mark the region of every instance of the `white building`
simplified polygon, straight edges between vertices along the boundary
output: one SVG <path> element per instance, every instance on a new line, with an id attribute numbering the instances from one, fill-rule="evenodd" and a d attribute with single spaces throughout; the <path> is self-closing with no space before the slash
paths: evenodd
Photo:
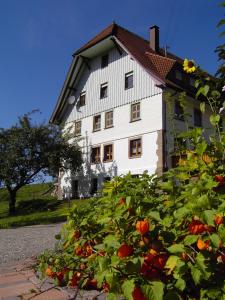
<path id="1" fill-rule="evenodd" d="M 74 134 L 80 137 L 79 143 L 82 148 L 84 162 L 82 171 L 78 174 L 61 174 L 61 180 L 60 185 L 66 196 L 78 197 L 83 195 L 85 197 L 96 192 L 101 186 L 103 181 L 108 180 L 114 176 L 131 172 L 134 176 L 147 171 L 151 174 L 156 173 L 161 174 L 164 169 L 171 167 L 172 159 L 170 151 L 173 146 L 173 139 L 169 133 L 169 125 L 168 110 L 165 100 L 165 95 L 167 91 L 177 92 L 185 90 L 188 95 L 188 108 L 190 115 L 190 123 L 194 126 L 208 126 L 207 116 L 201 114 L 198 108 L 199 104 L 192 96 L 195 90 L 193 86 L 195 79 L 183 72 L 182 64 L 183 60 L 159 48 L 159 30 L 157 26 L 150 27 L 150 41 L 146 40 L 113 23 L 81 48 L 73 56 L 73 60 L 54 111 L 50 120 L 51 123 L 65 123 L 65 126 L 74 126 Z M 184 128 L 181 106 L 175 100 L 174 104 L 175 122 L 180 129 Z"/>

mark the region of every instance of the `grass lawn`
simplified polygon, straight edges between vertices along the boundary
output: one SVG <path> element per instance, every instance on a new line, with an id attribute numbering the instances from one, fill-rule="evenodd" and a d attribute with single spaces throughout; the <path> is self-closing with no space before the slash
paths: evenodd
<path id="1" fill-rule="evenodd" d="M 42 224 L 46 224 L 60 222 L 66 220 L 69 210 L 69 204 L 67 200 L 62 201 L 58 200 L 51 195 L 52 190 L 49 191 L 52 183 L 46 183 L 42 184 L 36 184 L 28 185 L 24 187 L 19 190 L 17 195 L 16 210 L 16 216 L 8 216 L 8 195 L 6 189 L 0 189 L 0 229 L 5 228 L 9 228 L 23 226 L 27 225 Z M 87 204 L 91 200 L 85 200 L 71 200 L 71 206 L 74 202 L 78 205 L 83 205 Z"/>

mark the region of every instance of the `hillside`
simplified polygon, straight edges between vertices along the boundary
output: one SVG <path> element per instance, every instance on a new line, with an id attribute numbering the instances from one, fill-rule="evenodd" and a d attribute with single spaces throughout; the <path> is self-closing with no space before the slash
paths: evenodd
<path id="1" fill-rule="evenodd" d="M 28 185 L 24 187 L 19 191 L 17 196 L 16 211 L 16 216 L 8 216 L 8 197 L 6 189 L 0 189 L 0 228 L 7 228 L 27 225 L 40 224 L 45 224 L 58 222 L 65 221 L 67 217 L 71 203 L 65 200 L 64 201 L 58 200 L 54 197 L 50 195 L 52 191 L 51 187 L 53 187 L 52 183 L 45 183 L 41 184 L 34 184 Z M 88 200 L 73 200 L 72 203 L 76 202 L 78 206 L 88 202 Z"/>

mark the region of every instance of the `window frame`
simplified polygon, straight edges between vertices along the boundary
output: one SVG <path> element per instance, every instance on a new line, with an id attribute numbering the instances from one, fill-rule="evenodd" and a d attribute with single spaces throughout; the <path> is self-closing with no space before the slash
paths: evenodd
<path id="1" fill-rule="evenodd" d="M 125 76 L 124 89 L 126 90 L 130 89 L 134 87 L 134 75 L 133 71 L 131 71 L 126 73 L 125 72 Z M 129 82 L 128 78 L 131 77 L 132 75 L 132 84 L 133 85 L 129 86 Z"/>
<path id="2" fill-rule="evenodd" d="M 114 114 L 113 110 L 111 110 L 106 112 L 105 113 L 105 129 L 112 128 L 114 125 Z M 107 115 L 110 113 L 112 113 L 112 118 L 111 116 L 112 122 L 112 124 L 107 126 Z"/>
<path id="3" fill-rule="evenodd" d="M 184 110 L 179 101 L 176 100 L 174 103 L 174 118 L 181 121 L 184 121 Z M 179 111 L 179 109 L 181 113 L 179 113 L 178 115 L 177 110 Z"/>
<path id="4" fill-rule="evenodd" d="M 81 132 L 82 122 L 80 119 L 79 121 L 75 121 L 75 134 L 76 138 L 77 136 L 81 136 Z M 77 124 L 80 124 L 80 128 L 79 132 L 77 132 Z"/>
<path id="5" fill-rule="evenodd" d="M 101 114 L 100 114 L 93 116 L 93 132 L 96 132 L 101 130 Z M 95 119 L 98 117 L 100 117 L 100 126 L 98 129 L 95 125 L 98 123 L 94 121 L 96 120 Z"/>
<path id="6" fill-rule="evenodd" d="M 81 107 L 86 105 L 86 91 L 84 91 L 80 93 L 79 100 L 79 106 Z M 85 98 L 84 99 L 84 100 L 81 99 Z"/>
<path id="7" fill-rule="evenodd" d="M 106 68 L 108 66 L 109 62 L 109 54 L 108 53 L 106 54 L 101 56 L 101 69 Z M 106 60 L 104 59 L 107 58 Z"/>
<path id="8" fill-rule="evenodd" d="M 143 148 L 143 144 L 142 137 L 134 137 L 136 138 L 131 138 L 129 139 L 128 148 L 128 155 L 129 159 L 138 158 L 140 158 L 142 156 Z M 136 140 L 140 140 L 141 144 L 141 150 L 140 154 L 132 155 L 131 152 L 131 143 L 135 141 L 138 141 Z"/>
<path id="9" fill-rule="evenodd" d="M 195 127 L 202 127 L 202 114 L 200 110 L 201 109 L 195 108 L 193 110 L 193 119 L 194 123 L 193 121 Z M 196 123 L 198 123 L 198 117 L 201 117 L 199 118 L 200 120 L 200 125 Z M 199 115 L 197 118 L 197 114 L 199 113 Z"/>
<path id="10" fill-rule="evenodd" d="M 100 99 L 103 99 L 108 97 L 108 82 L 106 82 L 100 85 Z M 103 95 L 103 89 L 105 89 L 106 87 L 106 95 Z"/>
<path id="11" fill-rule="evenodd" d="M 183 74 L 181 70 L 175 70 L 175 79 L 179 81 L 182 81 L 183 79 Z"/>
<path id="12" fill-rule="evenodd" d="M 91 164 L 97 164 L 101 163 L 101 145 L 95 145 L 97 146 L 92 146 L 91 149 L 91 156 L 90 158 Z M 99 153 L 98 157 L 96 154 L 95 157 L 96 159 L 96 155 L 99 159 L 98 160 L 94 159 L 96 160 L 93 160 L 93 149 L 99 149 Z"/>
<path id="13" fill-rule="evenodd" d="M 130 122 L 135 122 L 141 120 L 141 104 L 140 102 L 136 102 L 136 103 L 131 104 L 130 111 Z M 133 107 L 137 106 L 138 104 L 139 106 L 139 117 L 138 117 L 134 119 L 133 116 Z"/>
<path id="14" fill-rule="evenodd" d="M 103 147 L 103 161 L 104 163 L 111 162 L 113 161 L 114 157 L 114 147 L 113 143 L 106 143 L 108 144 L 104 144 Z M 104 157 L 106 157 L 105 155 L 105 151 L 106 147 L 109 147 L 107 146 L 111 146 L 111 151 L 112 149 L 111 154 L 111 158 L 107 159 Z"/>

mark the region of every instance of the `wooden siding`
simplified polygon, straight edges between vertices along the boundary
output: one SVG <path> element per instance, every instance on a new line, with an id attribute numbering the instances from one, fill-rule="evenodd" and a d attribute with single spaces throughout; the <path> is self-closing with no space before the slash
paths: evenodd
<path id="1" fill-rule="evenodd" d="M 79 79 L 76 89 L 75 96 L 77 100 L 75 105 L 71 106 L 67 105 L 64 112 L 64 121 L 69 122 L 81 119 L 95 114 L 133 102 L 162 93 L 161 89 L 157 87 L 150 75 L 126 53 L 124 51 L 122 55 L 120 55 L 115 47 L 109 53 L 109 62 L 108 66 L 102 69 L 101 66 L 101 56 L 95 58 L 89 61 L 90 70 L 86 67 L 84 67 Z M 133 70 L 134 78 L 134 84 L 133 88 L 125 90 L 124 86 L 125 84 L 125 74 Z M 100 100 L 100 85 L 108 81 L 108 97 Z M 78 107 L 77 103 L 78 103 L 79 96 L 82 91 L 86 91 L 86 105 L 82 107 Z"/>

